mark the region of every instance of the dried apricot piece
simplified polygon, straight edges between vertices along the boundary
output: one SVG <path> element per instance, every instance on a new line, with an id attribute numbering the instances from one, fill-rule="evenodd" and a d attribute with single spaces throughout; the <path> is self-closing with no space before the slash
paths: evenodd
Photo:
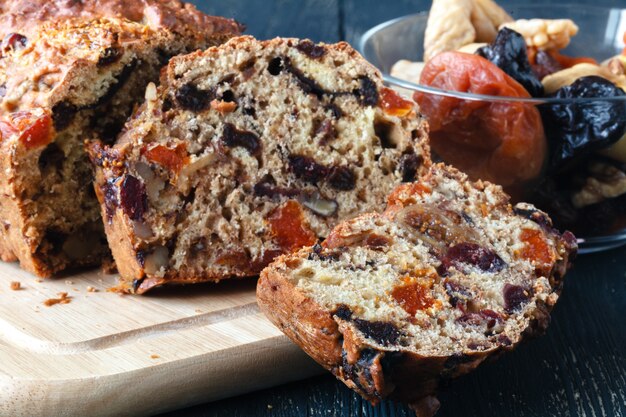
<path id="1" fill-rule="evenodd" d="M 173 172 L 178 173 L 187 162 L 188 162 L 189 158 L 185 144 L 181 143 L 172 148 L 158 144 L 154 146 L 144 148 L 143 152 L 142 152 L 148 161 L 156 163 Z"/>
<path id="2" fill-rule="evenodd" d="M 484 179 L 506 186 L 517 185 L 538 177 L 541 172 L 546 156 L 547 145 L 539 112 L 532 104 L 510 101 L 492 101 L 468 100 L 429 93 L 415 92 L 414 99 L 428 119 L 431 132 L 431 147 L 442 159 L 467 173 L 474 179 Z M 529 98 L 529 94 L 524 88 L 495 65 L 480 56 L 457 52 L 444 52 L 429 61 L 422 72 L 420 83 L 445 90 L 504 97 Z"/>
<path id="3" fill-rule="evenodd" d="M 384 87 L 380 92 L 380 99 L 379 103 L 381 107 L 385 113 L 390 115 L 399 117 L 403 117 L 410 113 L 413 108 L 413 104 L 411 101 L 404 99 L 392 89 Z"/>
<path id="4" fill-rule="evenodd" d="M 295 250 L 305 246 L 313 245 L 317 240 L 317 236 L 308 226 L 305 221 L 301 205 L 297 201 L 289 200 L 285 204 L 274 209 L 267 219 L 275 242 L 286 252 Z"/>
<path id="5" fill-rule="evenodd" d="M 434 280 L 432 276 L 434 272 L 426 270 L 416 270 L 410 275 L 406 275 L 401 278 L 401 284 L 394 287 L 391 293 L 392 298 L 409 314 L 413 317 L 419 311 L 432 307 L 435 301 L 432 294 L 432 287 Z"/>
<path id="6" fill-rule="evenodd" d="M 26 149 L 31 149 L 43 147 L 53 141 L 54 134 L 52 126 L 52 119 L 49 113 L 44 113 L 38 116 L 28 112 L 16 112 L 11 115 L 11 124 L 19 133 L 19 142 L 23 144 Z"/>

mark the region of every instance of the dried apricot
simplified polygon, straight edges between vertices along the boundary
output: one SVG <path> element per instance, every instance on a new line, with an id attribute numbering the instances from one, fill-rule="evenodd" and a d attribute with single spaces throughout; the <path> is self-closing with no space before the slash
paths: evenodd
<path id="1" fill-rule="evenodd" d="M 185 144 L 181 143 L 172 148 L 158 144 L 154 146 L 145 148 L 142 152 L 148 161 L 156 163 L 173 172 L 178 173 L 187 162 L 189 159 Z"/>
<path id="2" fill-rule="evenodd" d="M 52 119 L 49 113 L 44 113 L 40 115 L 36 115 L 32 113 L 23 111 L 13 113 L 9 116 L 10 122 L 2 122 L 0 129 L 3 137 L 8 137 L 15 133 L 19 133 L 19 142 L 23 144 L 26 149 L 32 149 L 42 147 L 49 144 L 54 139 L 54 133 L 52 125 Z"/>
<path id="3" fill-rule="evenodd" d="M 414 98 L 428 119 L 431 131 L 431 147 L 443 160 L 466 172 L 474 179 L 484 179 L 506 186 L 519 185 L 540 175 L 546 156 L 547 146 L 540 114 L 532 104 L 510 101 L 492 101 L 468 100 L 429 93 L 415 92 Z M 446 90 L 504 97 L 529 98 L 529 94 L 523 87 L 491 62 L 479 56 L 458 52 L 446 52 L 438 55 L 427 63 L 421 75 L 421 84 Z"/>
<path id="4" fill-rule="evenodd" d="M 309 228 L 305 221 L 301 205 L 297 201 L 289 200 L 283 205 L 275 209 L 269 216 L 267 220 L 270 225 L 275 242 L 286 252 L 295 250 L 305 246 L 313 245 L 317 240 L 315 233 Z"/>

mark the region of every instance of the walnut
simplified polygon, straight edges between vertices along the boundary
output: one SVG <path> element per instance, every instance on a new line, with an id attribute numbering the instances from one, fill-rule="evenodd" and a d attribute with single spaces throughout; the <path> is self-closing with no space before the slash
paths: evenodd
<path id="1" fill-rule="evenodd" d="M 619 169 L 611 165 L 600 162 L 596 162 L 589 167 L 593 175 L 587 178 L 581 190 L 576 193 L 572 196 L 572 202 L 575 207 L 579 208 L 594 204 L 610 198 L 614 198 L 626 193 L 626 173 Z"/>
<path id="2" fill-rule="evenodd" d="M 506 27 L 519 33 L 523 36 L 528 47 L 534 47 L 541 50 L 554 49 L 562 49 L 568 46 L 571 37 L 575 36 L 578 32 L 578 26 L 570 19 L 520 19 L 513 22 L 508 22 L 501 25 L 499 29 Z"/>
<path id="3" fill-rule="evenodd" d="M 456 50 L 465 45 L 475 42 L 492 42 L 495 38 L 499 25 L 514 20 L 492 0 L 434 0 L 430 11 L 425 33 L 424 50 L 424 62 L 444 51 Z"/>

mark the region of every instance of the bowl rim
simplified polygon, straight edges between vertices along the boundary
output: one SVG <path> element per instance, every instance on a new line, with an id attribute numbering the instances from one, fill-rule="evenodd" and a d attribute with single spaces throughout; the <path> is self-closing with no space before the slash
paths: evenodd
<path id="1" fill-rule="evenodd" d="M 384 81 L 388 84 L 417 92 L 433 95 L 460 99 L 470 101 L 478 101 L 520 103 L 535 105 L 546 104 L 576 104 L 595 103 L 601 101 L 615 101 L 619 102 L 626 101 L 626 96 L 561 98 L 551 97 L 521 97 L 499 96 L 462 92 L 438 88 L 415 83 L 398 78 L 378 68 Z M 429 11 L 421 11 L 419 12 L 405 15 L 380 23 L 369 29 L 360 37 L 358 44 L 358 51 L 367 59 L 365 52 L 367 43 L 380 31 L 401 21 L 420 16 L 428 16 Z M 506 9 L 543 9 L 547 8 L 558 9 L 570 9 L 574 7 L 584 7 L 586 12 L 598 13 L 616 10 L 617 11 L 626 12 L 626 8 L 582 5 L 575 3 L 568 3 L 548 6 L 521 4 L 513 4 L 505 6 Z"/>

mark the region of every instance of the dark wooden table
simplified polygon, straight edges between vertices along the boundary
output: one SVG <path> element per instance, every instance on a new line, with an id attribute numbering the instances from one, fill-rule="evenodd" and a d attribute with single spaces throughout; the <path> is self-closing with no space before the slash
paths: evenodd
<path id="1" fill-rule="evenodd" d="M 574 269 L 567 277 L 563 295 L 553 314 L 553 321 L 546 336 L 526 344 L 495 362 L 483 365 L 475 373 L 458 379 L 438 396 L 443 404 L 437 416 L 495 416 L 626 416 L 626 248 L 603 253 L 583 256 L 578 259 Z M 332 42 L 345 39 L 356 46 L 360 35 L 370 27 L 389 19 L 430 8 L 430 0 L 228 0 L 223 2 L 196 0 L 196 4 L 206 12 L 235 18 L 249 26 L 246 32 L 259 38 L 270 38 L 278 36 L 307 37 L 317 41 Z M 200 405 L 166 414 L 160 417 L 269 416 L 398 416 L 414 415 L 404 406 L 385 401 L 375 408 L 328 375 L 216 402 Z M 626 0 L 572 0 L 583 4 L 626 7 Z M 527 0 L 519 3 L 531 4 L 564 3 L 552 0 Z M 513 2 L 501 1 L 504 6 Z"/>

